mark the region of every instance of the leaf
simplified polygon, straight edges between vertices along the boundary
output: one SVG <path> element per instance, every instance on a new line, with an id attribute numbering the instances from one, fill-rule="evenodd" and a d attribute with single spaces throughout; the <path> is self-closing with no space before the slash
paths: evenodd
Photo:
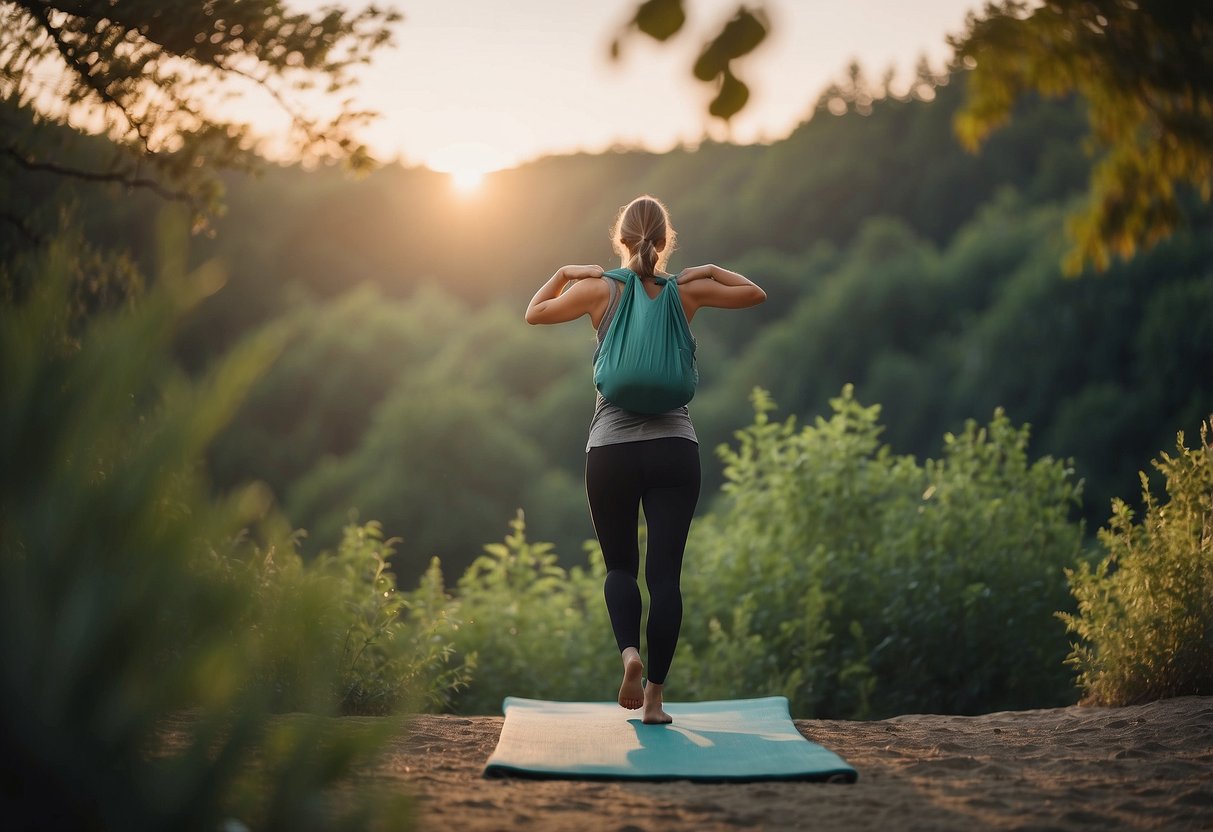
<path id="1" fill-rule="evenodd" d="M 659 41 L 665 41 L 679 31 L 685 23 L 686 17 L 681 0 L 646 0 L 637 10 L 633 22 L 642 32 Z"/>
<path id="2" fill-rule="evenodd" d="M 706 82 L 711 81 L 728 69 L 730 61 L 749 53 L 765 39 L 767 27 L 756 15 L 743 7 L 736 14 L 713 40 L 705 46 L 693 68 L 693 74 L 698 80 Z"/>
<path id="3" fill-rule="evenodd" d="M 727 58 L 717 46 L 715 41 L 706 47 L 694 64 L 693 73 L 698 80 L 706 82 L 711 81 L 727 69 L 728 62 Z"/>
<path id="4" fill-rule="evenodd" d="M 713 116 L 723 119 L 727 121 L 744 107 L 749 97 L 749 91 L 747 86 L 726 69 L 722 74 L 721 88 L 716 97 L 709 106 L 709 113 Z"/>
<path id="5" fill-rule="evenodd" d="M 766 38 L 767 26 L 753 13 L 742 6 L 733 18 L 729 21 L 711 46 L 718 48 L 730 59 L 738 58 L 754 50 Z"/>

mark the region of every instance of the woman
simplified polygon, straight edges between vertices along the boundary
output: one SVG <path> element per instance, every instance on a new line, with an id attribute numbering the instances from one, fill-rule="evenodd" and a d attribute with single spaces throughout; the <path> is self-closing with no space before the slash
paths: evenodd
<path id="1" fill-rule="evenodd" d="M 685 544 L 700 490 L 700 464 L 697 439 L 686 406 L 655 415 L 636 414 L 615 406 L 598 395 L 587 444 L 586 485 L 592 519 L 607 568 L 604 593 L 614 634 L 623 659 L 623 680 L 617 697 L 621 707 L 642 710 L 644 723 L 669 723 L 673 720 L 663 709 L 664 687 L 677 642 L 682 616 L 680 573 Z M 665 205 L 650 196 L 641 196 L 622 209 L 612 232 L 612 243 L 622 265 L 635 273 L 650 298 L 657 297 L 665 278 L 673 279 L 688 324 L 702 307 L 733 309 L 751 307 L 765 300 L 765 291 L 741 275 L 711 264 L 685 269 L 675 278 L 663 271 L 676 240 Z M 525 313 L 529 324 L 557 324 L 588 315 L 601 345 L 622 292 L 613 291 L 600 266 L 564 266 L 536 292 Z M 640 655 L 641 597 L 637 582 L 639 567 L 638 522 L 642 503 L 648 528 L 645 576 L 651 599 L 647 633 L 649 655 L 647 684 L 641 683 L 645 667 Z"/>

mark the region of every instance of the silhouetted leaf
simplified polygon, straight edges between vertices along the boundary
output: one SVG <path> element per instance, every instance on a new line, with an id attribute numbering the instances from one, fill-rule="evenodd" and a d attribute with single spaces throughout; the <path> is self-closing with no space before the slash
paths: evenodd
<path id="1" fill-rule="evenodd" d="M 659 41 L 664 41 L 679 31 L 685 22 L 686 17 L 681 0 L 646 0 L 637 10 L 633 22 L 641 31 Z"/>
<path id="2" fill-rule="evenodd" d="M 728 59 L 717 46 L 717 42 L 713 42 L 706 47 L 697 60 L 693 68 L 693 74 L 698 80 L 706 82 L 713 80 L 727 68 Z"/>
<path id="3" fill-rule="evenodd" d="M 725 69 L 722 75 L 722 84 L 719 93 L 709 106 L 709 113 L 714 116 L 725 120 L 729 119 L 743 108 L 748 100 L 749 94 L 748 87 L 733 75 L 729 70 Z"/>
<path id="4" fill-rule="evenodd" d="M 755 14 L 742 6 L 733 18 L 729 21 L 713 43 L 712 47 L 718 48 L 731 59 L 740 57 L 750 52 L 763 42 L 767 32 L 767 27 Z"/>

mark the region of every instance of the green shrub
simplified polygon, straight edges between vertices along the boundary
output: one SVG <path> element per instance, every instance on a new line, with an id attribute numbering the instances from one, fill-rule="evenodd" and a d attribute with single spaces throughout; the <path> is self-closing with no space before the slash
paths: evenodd
<path id="1" fill-rule="evenodd" d="M 448 610 L 462 621 L 453 637 L 459 656 L 474 663 L 475 673 L 470 685 L 452 701 L 455 712 L 484 714 L 500 713 L 504 695 L 551 699 L 602 700 L 613 699 L 621 668 L 601 593 L 605 571 L 598 549 L 589 546 L 589 568 L 559 568 L 550 543 L 532 543 L 527 540 L 524 516 L 519 511 L 504 542 L 486 545 L 486 554 L 475 561 L 458 582 L 457 593 Z"/>
<path id="2" fill-rule="evenodd" d="M 324 624 L 331 614 L 324 581 L 306 572 L 273 522 L 260 522 L 268 507 L 264 488 L 243 488 L 220 500 L 211 497 L 200 467 L 205 447 L 279 347 L 273 331 L 254 337 L 199 381 L 187 379 L 170 359 L 173 330 L 184 310 L 217 284 L 212 270 L 185 278 L 166 275 L 133 307 L 77 319 L 68 312 L 73 256 L 68 246 L 57 243 L 22 303 L 0 306 L 0 725 L 6 825 L 12 828 L 215 829 L 232 818 L 258 830 L 398 827 L 411 823 L 403 797 L 391 796 L 376 816 L 376 799 L 341 797 L 332 787 L 357 766 L 370 763 L 396 722 L 335 726 L 332 653 Z M 289 719 L 272 716 L 283 705 L 312 711 Z"/>
<path id="3" fill-rule="evenodd" d="M 1134 513 L 1123 500 L 1115 499 L 1108 527 L 1100 530 L 1099 538 L 1107 554 L 1094 568 L 1085 562 L 1067 573 L 1078 608 L 1077 614 L 1060 613 L 1069 631 L 1078 634 L 1083 643 L 1075 644 L 1067 662 L 1075 668 L 1089 703 L 1107 705 L 1127 705 L 1175 696 L 1213 694 L 1213 425 L 1213 420 L 1201 425 L 1201 443 L 1195 450 L 1185 447 L 1183 432 L 1178 435 L 1176 456 L 1164 453 L 1151 464 L 1164 476 L 1169 500 L 1161 503 L 1152 495 L 1145 472 L 1140 475 L 1145 516 L 1140 523 L 1134 523 Z"/>
<path id="4" fill-rule="evenodd" d="M 719 696 L 778 691 L 790 697 L 795 713 L 839 717 L 862 717 L 924 710 L 956 713 L 1057 704 L 1071 696 L 1064 669 L 1065 641 L 1052 613 L 1068 600 L 1063 572 L 1080 555 L 1082 525 L 1069 519 L 1080 492 L 1067 465 L 1051 459 L 1027 460 L 1027 428 L 1015 428 L 1000 411 L 986 428 L 970 422 L 961 434 L 946 436 L 943 458 L 920 465 L 912 457 L 896 456 L 879 441 L 878 407 L 861 407 L 848 387 L 831 404 L 834 414 L 804 428 L 769 420 L 774 405 L 762 391 L 755 392 L 755 423 L 738 433 L 738 446 L 720 449 L 726 465 L 725 501 L 715 517 L 693 527 L 685 575 L 688 614 L 674 673 Z"/>
<path id="5" fill-rule="evenodd" d="M 451 666 L 450 661 L 455 650 L 452 640 L 459 623 L 448 615 L 439 570 L 431 568 L 416 591 L 407 597 L 397 591 L 396 578 L 389 565 L 394 539 L 384 540 L 379 523 L 347 526 L 337 552 L 320 557 L 316 569 L 334 579 L 330 597 L 339 605 L 340 625 L 334 631 L 340 638 L 340 702 L 345 713 L 384 714 L 408 710 L 444 710 L 454 692 L 466 686 L 471 671 L 467 663 Z"/>

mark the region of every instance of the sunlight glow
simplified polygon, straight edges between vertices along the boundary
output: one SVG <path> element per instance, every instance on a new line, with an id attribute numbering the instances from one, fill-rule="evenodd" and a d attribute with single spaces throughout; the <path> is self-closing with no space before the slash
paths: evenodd
<path id="1" fill-rule="evenodd" d="M 427 158 L 426 165 L 432 170 L 448 174 L 455 189 L 461 193 L 470 195 L 479 189 L 483 182 L 485 175 L 506 165 L 506 156 L 502 151 L 490 145 L 480 142 L 460 142 L 442 147 Z"/>
<path id="2" fill-rule="evenodd" d="M 449 173 L 452 183 L 455 189 L 463 193 L 471 193 L 478 190 L 484 179 L 484 173 L 480 171 L 468 170 L 450 171 Z"/>

